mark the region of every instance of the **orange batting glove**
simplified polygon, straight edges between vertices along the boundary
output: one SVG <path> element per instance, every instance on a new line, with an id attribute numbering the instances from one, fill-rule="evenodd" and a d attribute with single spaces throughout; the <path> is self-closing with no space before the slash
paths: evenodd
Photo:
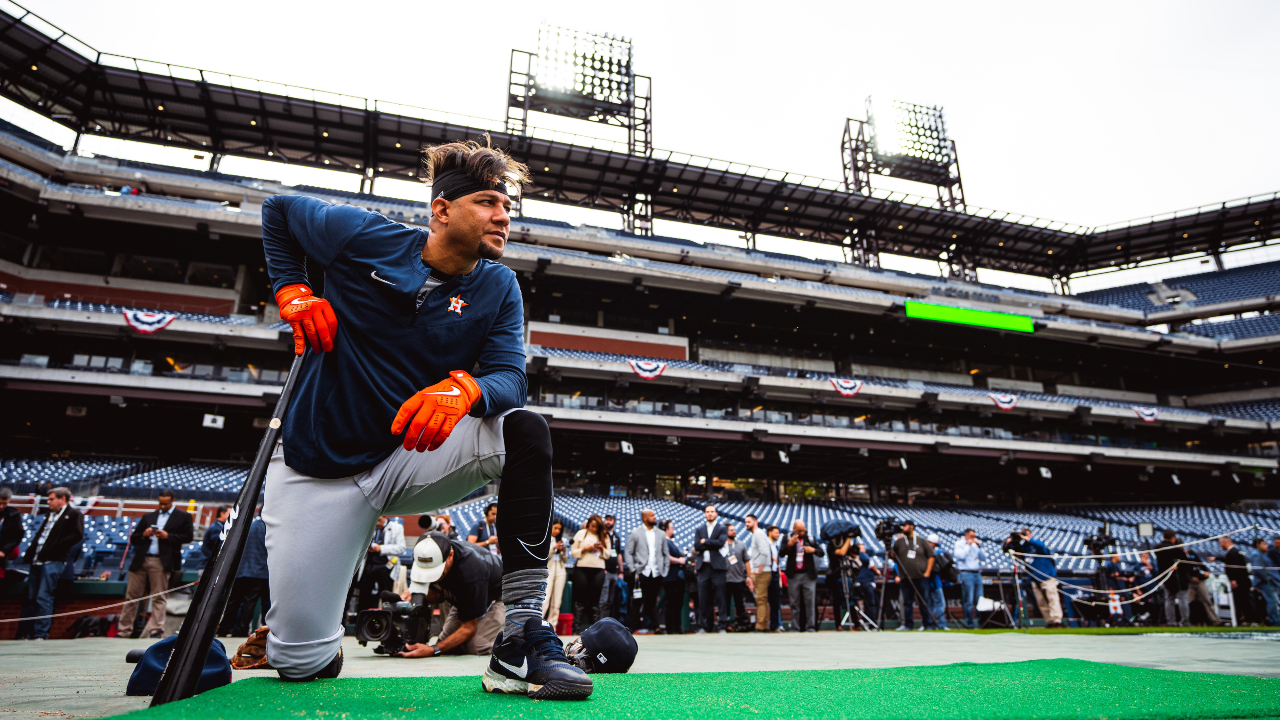
<path id="1" fill-rule="evenodd" d="M 281 319 L 289 323 L 293 331 L 295 355 L 303 355 L 308 339 L 315 353 L 333 351 L 333 340 L 337 332 L 336 316 L 330 304 L 325 299 L 313 297 L 311 288 L 301 284 L 283 286 L 275 295 L 280 311 Z"/>
<path id="2" fill-rule="evenodd" d="M 466 371 L 451 371 L 450 378 L 416 393 L 402 404 L 393 422 L 391 430 L 393 435 L 398 434 L 408 427 L 403 443 L 405 450 L 415 449 L 419 452 L 436 450 L 446 441 L 459 420 L 470 412 L 472 405 L 481 398 L 481 389 L 472 377 Z"/>

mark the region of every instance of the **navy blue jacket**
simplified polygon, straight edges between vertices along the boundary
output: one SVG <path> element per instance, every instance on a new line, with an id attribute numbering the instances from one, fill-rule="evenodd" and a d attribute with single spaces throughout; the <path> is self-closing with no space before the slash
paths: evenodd
<path id="1" fill-rule="evenodd" d="M 1035 572 L 1028 573 L 1033 581 L 1040 582 L 1057 577 L 1055 560 L 1050 557 L 1023 558 Z M 1051 552 L 1042 541 L 1033 538 L 1025 543 L 1022 551 L 1029 554 L 1049 556 Z"/>
<path id="2" fill-rule="evenodd" d="M 417 296 L 432 270 L 420 259 L 428 231 L 403 225 L 359 208 L 298 196 L 273 196 L 264 201 L 262 213 L 263 241 L 273 291 L 290 284 L 309 284 L 305 267 L 305 257 L 324 268 L 324 297 L 332 304 L 338 323 L 334 351 L 307 358 L 283 423 L 284 451 L 288 467 L 318 479 L 347 477 L 370 469 L 392 453 L 402 440 L 389 431 L 399 406 L 417 391 L 446 379 L 451 370 L 471 371 L 483 393 L 470 414 L 477 417 L 492 416 L 524 405 L 527 389 L 523 335 L 523 304 L 515 273 L 498 263 L 482 259 L 470 274 L 455 277 L 432 291 L 418 307 Z M 450 298 L 460 298 L 465 305 L 451 313 Z"/>
<path id="3" fill-rule="evenodd" d="M 265 543 L 265 524 L 261 517 L 256 517 L 250 525 L 244 550 L 236 574 L 236 578 L 268 579 L 267 554 Z"/>

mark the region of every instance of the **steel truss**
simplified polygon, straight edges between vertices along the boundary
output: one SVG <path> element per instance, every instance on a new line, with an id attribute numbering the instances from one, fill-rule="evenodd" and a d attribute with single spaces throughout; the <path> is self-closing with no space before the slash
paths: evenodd
<path id="1" fill-rule="evenodd" d="M 376 177 L 418 178 L 421 145 L 470 139 L 505 147 L 535 172 L 526 197 L 632 214 L 636 233 L 645 217 L 700 224 L 746 234 L 779 236 L 843 247 L 855 260 L 872 266 L 877 252 L 888 252 L 934 260 L 953 253 L 968 265 L 1053 277 L 1194 252 L 1220 252 L 1237 245 L 1275 238 L 1280 227 L 1280 192 L 1101 228 L 1088 228 L 966 206 L 964 212 L 900 193 L 853 191 L 849 173 L 844 183 L 666 151 L 636 152 L 645 144 L 617 144 L 523 127 L 520 132 L 506 132 L 503 124 L 427 111 L 408 106 L 305 89 L 101 53 L 44 22 L 0 12 L 0 95 L 80 133 L 182 147 L 219 156 L 236 155 L 362 174 L 364 191 Z"/>

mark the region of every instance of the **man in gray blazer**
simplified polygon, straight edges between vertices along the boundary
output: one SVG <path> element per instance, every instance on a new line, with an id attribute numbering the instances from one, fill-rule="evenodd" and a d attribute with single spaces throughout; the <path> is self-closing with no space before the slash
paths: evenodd
<path id="1" fill-rule="evenodd" d="M 658 628 L 659 621 L 656 614 L 656 607 L 670 563 L 667 549 L 665 532 L 657 528 L 656 513 L 650 509 L 643 509 L 640 514 L 641 524 L 630 532 L 625 547 L 624 566 L 634 572 L 634 581 L 640 590 L 644 616 L 648 624 L 648 629 L 641 629 L 636 604 L 633 599 L 631 610 L 628 614 L 632 631 L 647 635 Z"/>

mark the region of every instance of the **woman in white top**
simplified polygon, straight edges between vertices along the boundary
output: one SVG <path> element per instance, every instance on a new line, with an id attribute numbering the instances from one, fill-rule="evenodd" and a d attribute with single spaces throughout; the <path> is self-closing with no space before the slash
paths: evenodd
<path id="1" fill-rule="evenodd" d="M 570 553 L 577 561 L 575 569 L 573 598 L 575 634 L 579 634 L 599 619 L 599 601 L 605 580 L 605 560 L 616 555 L 609 537 L 604 531 L 604 520 L 597 514 L 593 514 L 574 536 Z"/>
<path id="2" fill-rule="evenodd" d="M 566 581 L 566 571 L 565 566 L 568 549 L 563 540 L 563 523 L 559 521 L 554 521 L 551 527 L 551 550 L 548 561 L 548 590 L 544 599 L 543 608 L 543 616 L 552 627 L 556 628 L 561 606 L 563 591 Z"/>

